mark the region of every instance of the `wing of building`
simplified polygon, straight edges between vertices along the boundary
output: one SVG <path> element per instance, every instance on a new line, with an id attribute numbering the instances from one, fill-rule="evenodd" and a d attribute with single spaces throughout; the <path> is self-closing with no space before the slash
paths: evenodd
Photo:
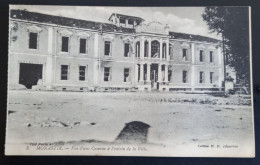
<path id="1" fill-rule="evenodd" d="M 44 90 L 73 90 L 78 91 L 111 90 L 145 90 L 149 91 L 153 90 L 166 91 L 188 91 L 192 92 L 207 91 L 217 91 L 222 90 L 223 78 L 223 55 L 220 41 L 215 39 L 197 35 L 178 33 L 169 31 L 169 27 L 158 22 L 154 22 L 146 23 L 143 18 L 114 13 L 109 18 L 109 23 L 103 23 L 69 18 L 44 14 L 22 10 L 10 10 L 9 35 L 9 67 L 8 84 L 9 89 L 20 89 L 22 88 Z"/>

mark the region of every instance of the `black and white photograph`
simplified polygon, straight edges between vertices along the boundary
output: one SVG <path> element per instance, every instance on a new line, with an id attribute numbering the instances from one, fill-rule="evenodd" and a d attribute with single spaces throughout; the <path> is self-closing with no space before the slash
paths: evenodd
<path id="1" fill-rule="evenodd" d="M 242 7 L 209 6 L 201 7 L 129 7 L 71 6 L 16 5 L 9 5 L 9 28 L 7 112 L 5 151 L 5 155 L 87 155 L 110 156 L 144 156 L 167 157 L 244 157 L 251 158 L 255 156 L 254 116 L 252 86 L 251 23 L 251 8 L 246 6 Z"/>

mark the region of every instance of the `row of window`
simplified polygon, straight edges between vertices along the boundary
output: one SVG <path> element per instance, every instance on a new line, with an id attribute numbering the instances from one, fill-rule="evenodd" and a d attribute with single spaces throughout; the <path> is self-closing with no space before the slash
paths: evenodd
<path id="1" fill-rule="evenodd" d="M 188 61 L 188 55 L 187 51 L 189 50 L 185 49 L 182 49 L 182 54 L 183 56 L 182 57 L 183 61 Z M 199 55 L 199 61 L 201 62 L 205 62 L 205 55 L 203 54 L 205 54 L 203 50 L 200 50 Z M 212 63 L 213 63 L 213 51 L 209 51 L 209 62 Z"/>
<path id="2" fill-rule="evenodd" d="M 69 66 L 67 65 L 61 65 L 61 80 L 68 80 L 69 78 Z M 79 66 L 79 76 L 78 78 L 80 78 L 77 80 L 82 81 L 86 81 L 87 73 L 87 66 Z"/>
<path id="3" fill-rule="evenodd" d="M 107 82 L 112 80 L 111 68 L 109 67 L 104 67 L 104 75 L 103 79 L 104 78 L 103 80 Z M 130 80 L 130 68 L 124 68 L 123 77 L 123 82 L 130 82 L 131 78 Z"/>
<path id="4" fill-rule="evenodd" d="M 151 57 L 154 58 L 159 58 L 160 56 L 160 43 L 156 40 L 151 42 Z M 38 47 L 38 33 L 30 32 L 29 35 L 29 48 L 32 49 L 37 49 Z M 69 52 L 69 37 L 63 36 L 62 35 L 61 42 L 61 52 Z M 84 54 L 88 53 L 87 52 L 87 39 L 83 38 L 79 38 L 79 53 Z M 104 46 L 104 55 L 109 56 L 111 56 L 111 41 L 105 41 Z M 130 44 L 125 42 L 124 47 L 124 57 L 130 57 Z M 188 56 L 187 49 L 182 49 L 183 58 L 182 56 L 183 61 L 188 61 Z M 139 58 L 140 56 L 140 42 L 136 42 L 136 57 Z M 148 50 L 149 50 L 148 46 L 148 42 L 146 40 L 144 47 L 144 57 L 148 57 Z M 205 51 L 201 50 L 200 50 L 199 58 L 201 63 L 205 61 L 204 52 Z M 162 50 L 163 48 L 162 55 L 162 59 L 166 58 L 166 43 L 163 43 Z M 213 61 L 213 51 L 210 51 L 209 56 L 211 57 L 209 57 L 211 64 Z"/>
<path id="5" fill-rule="evenodd" d="M 67 65 L 61 65 L 61 80 L 67 80 L 69 79 L 68 75 L 69 71 L 69 66 Z M 79 81 L 85 81 L 86 79 L 87 67 L 85 66 L 79 66 Z M 104 67 L 104 75 L 103 80 L 106 81 L 111 81 L 112 78 L 111 69 L 110 67 Z M 129 82 L 130 80 L 130 68 L 124 68 L 123 77 L 123 81 L 125 82 Z M 201 71 L 200 73 L 199 71 L 199 83 L 205 83 L 205 73 Z M 182 74 L 183 76 L 182 81 L 183 83 L 187 83 L 188 82 L 188 78 L 187 71 L 185 70 L 183 70 Z M 209 76 L 210 82 L 211 83 L 215 82 L 214 81 L 213 76 L 214 78 L 214 72 L 210 72 L 210 78 Z"/>
<path id="6" fill-rule="evenodd" d="M 202 71 L 200 71 L 199 74 L 199 83 L 205 83 L 205 73 Z M 182 76 L 183 74 L 182 78 L 183 76 L 182 81 L 184 83 L 188 83 L 187 75 L 187 71 L 185 70 L 183 70 Z M 209 79 L 211 84 L 214 83 L 214 72 L 210 72 L 210 76 Z"/>
<path id="7" fill-rule="evenodd" d="M 67 65 L 61 65 L 61 80 L 68 80 L 69 78 L 69 66 Z M 85 81 L 87 76 L 87 66 L 79 66 L 79 81 Z M 112 78 L 111 69 L 110 67 L 104 67 L 104 81 L 111 81 Z M 130 80 L 130 68 L 124 68 L 124 80 L 122 81 L 126 82 L 129 82 Z"/>
<path id="8" fill-rule="evenodd" d="M 29 35 L 29 49 L 38 49 L 38 33 L 30 32 Z M 61 52 L 69 52 L 69 37 L 65 36 L 62 36 L 61 39 Z M 87 52 L 87 39 L 83 38 L 80 38 L 79 41 L 79 53 L 84 54 L 88 53 Z"/>

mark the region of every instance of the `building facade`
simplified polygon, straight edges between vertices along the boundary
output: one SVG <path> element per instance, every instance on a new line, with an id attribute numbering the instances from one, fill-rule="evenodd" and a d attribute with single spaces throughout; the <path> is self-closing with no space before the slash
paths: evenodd
<path id="1" fill-rule="evenodd" d="M 22 88 L 44 90 L 73 90 L 77 91 L 120 90 L 136 90 L 149 91 L 153 90 L 164 91 L 221 91 L 224 78 L 223 67 L 223 55 L 220 41 L 215 39 L 202 36 L 173 32 L 169 31 L 169 27 L 158 22 L 147 23 L 142 18 L 113 13 L 109 19 L 109 23 L 102 23 L 50 15 L 20 10 L 10 10 L 9 37 L 9 64 L 8 85 L 9 89 L 18 89 Z"/>

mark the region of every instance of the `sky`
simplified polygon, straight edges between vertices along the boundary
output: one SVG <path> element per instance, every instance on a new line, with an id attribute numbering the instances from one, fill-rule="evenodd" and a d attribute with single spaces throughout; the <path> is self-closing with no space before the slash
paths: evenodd
<path id="1" fill-rule="evenodd" d="M 201 16 L 204 10 L 204 7 L 106 7 L 84 6 L 46 6 L 24 5 L 17 5 L 9 7 L 12 9 L 25 9 L 29 11 L 38 12 L 48 14 L 80 19 L 101 22 L 107 22 L 108 24 L 108 19 L 112 13 L 116 13 L 140 17 L 144 19 L 146 23 L 153 21 L 158 21 L 169 26 L 171 31 L 178 32 L 201 35 L 210 37 L 218 39 L 221 39 L 221 37 L 216 35 L 216 33 L 210 33 L 206 24 L 203 20 Z"/>

